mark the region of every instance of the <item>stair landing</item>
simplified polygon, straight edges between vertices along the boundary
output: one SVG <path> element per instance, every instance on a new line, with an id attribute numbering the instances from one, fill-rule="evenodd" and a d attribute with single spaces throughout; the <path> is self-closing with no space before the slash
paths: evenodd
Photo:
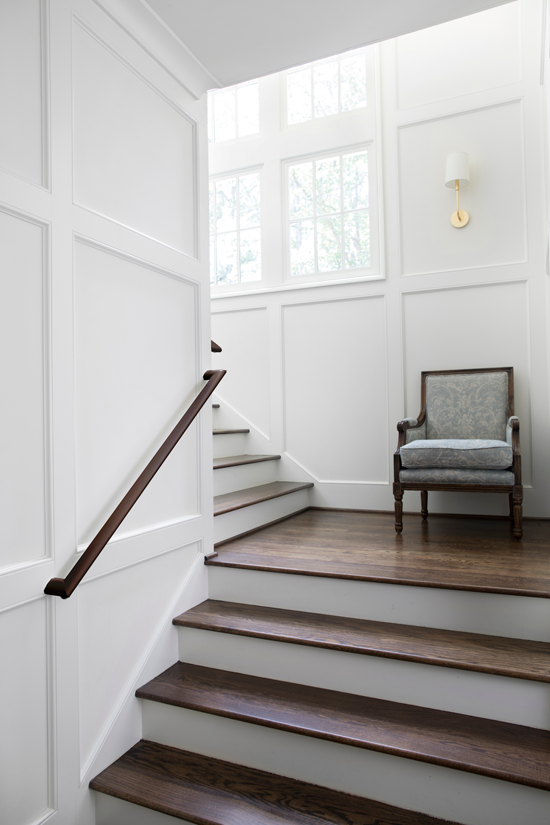
<path id="1" fill-rule="evenodd" d="M 507 519 L 455 518 L 433 515 L 426 521 L 415 515 L 405 516 L 403 534 L 395 534 L 393 514 L 309 509 L 293 517 L 230 542 L 219 548 L 218 557 L 207 562 L 211 566 L 241 568 L 335 578 L 545 598 L 550 598 L 550 521 L 525 521 L 523 541 L 514 540 Z"/>

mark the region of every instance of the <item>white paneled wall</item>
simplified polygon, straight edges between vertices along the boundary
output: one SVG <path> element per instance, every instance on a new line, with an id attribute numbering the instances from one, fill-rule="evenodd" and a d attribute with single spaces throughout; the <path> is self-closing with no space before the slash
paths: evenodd
<path id="1" fill-rule="evenodd" d="M 225 352 L 215 360 L 232 359 L 232 370 L 219 394 L 245 415 L 236 398 L 246 377 L 246 367 L 235 363 L 243 350 L 241 319 L 245 311 L 263 311 L 271 335 L 247 338 L 255 359 L 269 363 L 271 432 L 264 451 L 282 452 L 281 470 L 289 477 L 314 480 L 313 503 L 322 506 L 393 510 L 391 455 L 397 444 L 396 422 L 418 414 L 421 370 L 514 366 L 517 412 L 520 416 L 526 515 L 550 517 L 550 442 L 548 438 L 548 330 L 541 48 L 542 0 L 518 0 L 481 13 L 383 43 L 371 49 L 369 102 L 375 107 L 285 128 L 283 108 L 277 119 L 285 77 L 260 79 L 260 137 L 210 146 L 211 168 L 217 174 L 247 165 L 245 155 L 265 164 L 262 179 L 263 239 L 264 280 L 232 295 L 214 294 L 212 333 Z M 283 255 L 275 253 L 283 238 L 281 170 L 286 158 L 355 143 L 361 118 L 364 139 L 369 139 L 378 160 L 378 193 L 371 187 L 371 208 L 380 214 L 381 277 L 352 283 L 298 284 L 285 274 Z M 456 208 L 454 191 L 444 187 L 445 157 L 456 150 L 470 153 L 471 184 L 461 190 L 461 206 L 470 213 L 470 224 L 457 231 L 449 221 Z M 431 511 L 506 514 L 504 495 L 430 494 Z M 419 510 L 419 495 L 405 494 L 405 510 Z M 243 396 L 250 399 L 252 380 Z"/>
<path id="2" fill-rule="evenodd" d="M 64 577 L 204 384 L 201 376 L 210 366 L 210 322 L 207 264 L 206 204 L 199 197 L 199 180 L 207 181 L 205 73 L 184 48 L 144 7 L 132 18 L 131 5 L 112 0 L 3 0 L 0 4 L 0 352 L 2 378 L 0 490 L 0 657 L 3 669 L 0 691 L 0 822 L 4 825 L 94 825 L 95 815 L 88 780 L 141 738 L 141 716 L 134 689 L 177 660 L 177 641 L 172 616 L 207 597 L 203 555 L 212 547 L 211 472 L 212 457 L 210 409 L 191 427 L 77 591 L 65 602 L 42 593 L 50 577 Z"/>

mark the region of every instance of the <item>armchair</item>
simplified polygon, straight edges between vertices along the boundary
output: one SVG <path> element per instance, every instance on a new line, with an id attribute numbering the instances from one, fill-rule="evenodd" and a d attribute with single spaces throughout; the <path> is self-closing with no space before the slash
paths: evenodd
<path id="1" fill-rule="evenodd" d="M 416 490 L 421 492 L 421 513 L 423 520 L 428 517 L 428 491 L 508 492 L 510 517 L 513 521 L 513 536 L 519 540 L 522 536 L 522 512 L 523 490 L 521 479 L 521 459 L 518 418 L 514 416 L 513 367 L 421 372 L 421 409 L 418 419 L 407 418 L 397 424 L 398 444 L 394 457 L 395 530 L 402 533 L 403 491 Z"/>

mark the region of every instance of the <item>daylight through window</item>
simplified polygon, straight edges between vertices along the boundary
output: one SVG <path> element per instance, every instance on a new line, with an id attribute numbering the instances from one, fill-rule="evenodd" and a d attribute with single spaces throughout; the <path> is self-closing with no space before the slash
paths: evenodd
<path id="1" fill-rule="evenodd" d="M 211 284 L 219 286 L 261 280 L 260 187 L 260 173 L 256 172 L 210 181 L 210 252 Z"/>
<path id="2" fill-rule="evenodd" d="M 367 105 L 366 80 L 366 51 L 362 50 L 304 66 L 287 73 L 287 125 L 297 124 L 315 118 L 320 118 L 363 107 Z"/>
<path id="3" fill-rule="evenodd" d="M 210 142 L 219 142 L 245 136 L 259 132 L 259 110 L 258 81 L 253 82 L 208 93 L 208 129 Z"/>
<path id="4" fill-rule="evenodd" d="M 369 194 L 368 177 L 368 153 L 366 149 L 288 165 L 288 191 L 290 246 L 290 272 L 292 276 L 302 276 L 322 272 L 346 270 L 370 266 Z"/>

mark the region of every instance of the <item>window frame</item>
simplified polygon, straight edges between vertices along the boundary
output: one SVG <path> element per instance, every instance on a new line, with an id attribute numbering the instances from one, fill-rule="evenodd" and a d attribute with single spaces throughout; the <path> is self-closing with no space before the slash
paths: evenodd
<path id="1" fill-rule="evenodd" d="M 210 187 L 218 181 L 236 179 L 238 184 L 236 188 L 237 194 L 236 198 L 237 206 L 236 212 L 237 220 L 237 229 L 220 233 L 210 231 L 210 202 L 209 206 L 209 218 L 208 222 L 209 234 L 209 276 L 211 276 L 211 269 L 213 260 L 217 279 L 217 239 L 220 234 L 228 234 L 235 231 L 237 235 L 237 242 L 238 258 L 237 263 L 239 281 L 223 284 L 209 282 L 211 292 L 217 294 L 246 289 L 254 289 L 260 287 L 264 284 L 263 263 L 263 242 L 262 189 L 262 165 L 256 165 L 252 167 L 243 168 L 213 175 L 209 177 L 209 200 L 210 198 Z M 239 205 L 240 201 L 238 179 L 257 173 L 259 179 L 260 197 L 260 221 L 257 227 L 246 227 L 245 231 L 258 228 L 260 232 L 260 278 L 250 281 L 241 281 L 240 240 L 241 229 L 240 224 L 240 214 Z"/>
<path id="2" fill-rule="evenodd" d="M 245 140 L 251 138 L 257 138 L 260 134 L 260 94 L 259 79 L 255 79 L 219 89 L 210 90 L 207 95 L 208 146 L 226 145 L 233 142 Z M 258 130 L 244 135 L 238 135 L 238 98 L 237 89 L 254 85 L 257 87 L 258 97 Z M 221 140 L 213 140 L 212 136 L 215 132 L 215 99 L 217 95 L 231 90 L 235 90 L 235 105 L 234 112 L 235 136 Z"/>
<path id="3" fill-rule="evenodd" d="M 375 141 L 372 139 L 356 144 L 330 148 L 324 151 L 286 158 L 281 161 L 282 203 L 283 209 L 284 281 L 285 286 L 313 283 L 322 283 L 328 281 L 378 279 L 380 275 L 379 205 L 377 181 L 377 163 Z M 305 275 L 291 275 L 291 239 L 290 230 L 291 224 L 297 221 L 290 218 L 289 168 L 298 164 L 337 157 L 367 150 L 369 182 L 369 204 L 370 266 L 309 273 Z M 314 215 L 315 260 L 317 264 L 316 223 L 318 218 L 323 216 Z M 346 214 L 342 210 L 341 215 Z"/>

